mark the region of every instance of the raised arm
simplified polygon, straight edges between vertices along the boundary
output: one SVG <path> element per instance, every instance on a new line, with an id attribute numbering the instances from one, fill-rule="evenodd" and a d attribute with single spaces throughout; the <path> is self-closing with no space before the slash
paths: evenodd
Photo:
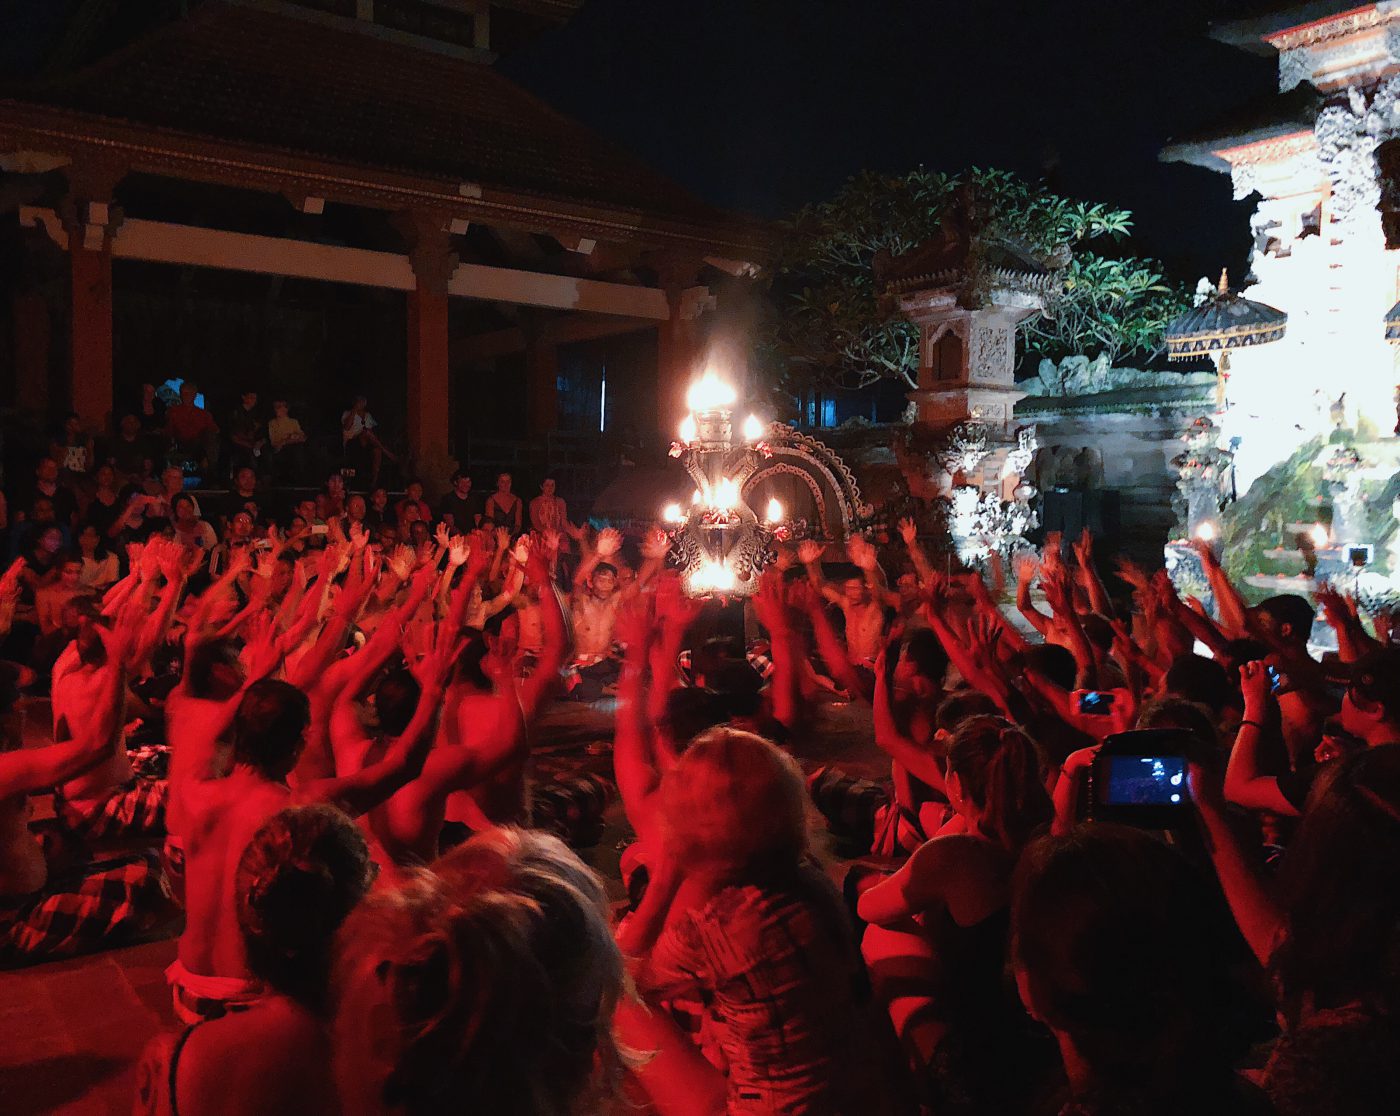
<path id="1" fill-rule="evenodd" d="M 890 645 L 886 645 L 880 652 L 875 668 L 875 687 L 873 703 L 875 743 L 893 760 L 923 782 L 941 792 L 944 787 L 944 773 L 942 764 L 937 757 L 919 746 L 899 730 L 894 714 L 889 670 L 894 666 L 889 654 Z"/>
<path id="2" fill-rule="evenodd" d="M 805 568 L 809 582 L 820 597 L 831 603 L 842 603 L 842 595 L 824 579 L 821 568 L 823 546 L 813 540 L 803 540 L 798 547 L 798 560 Z"/>
<path id="3" fill-rule="evenodd" d="M 1082 532 L 1079 539 L 1072 544 L 1072 550 L 1075 556 L 1078 569 L 1078 581 L 1085 590 L 1091 610 L 1106 618 L 1114 616 L 1114 612 L 1106 590 L 1099 576 L 1094 562 L 1093 549 L 1093 536 L 1086 526 Z"/>
<path id="4" fill-rule="evenodd" d="M 1263 772 L 1260 755 L 1266 724 L 1277 724 L 1277 719 L 1273 714 L 1268 672 L 1265 662 L 1251 660 L 1240 667 L 1241 688 L 1244 699 L 1244 715 L 1231 750 L 1224 781 L 1224 797 L 1229 802 L 1250 810 L 1263 810 L 1288 816 L 1297 816 L 1299 812 L 1283 795 L 1276 777 Z"/>
<path id="5" fill-rule="evenodd" d="M 1251 632 L 1246 603 L 1227 575 L 1209 543 L 1200 539 L 1193 539 L 1191 546 L 1199 557 L 1213 594 L 1222 629 L 1232 638 L 1241 638 Z"/>
<path id="6" fill-rule="evenodd" d="M 649 847 L 659 831 L 659 807 L 656 800 L 662 774 L 652 746 L 654 718 L 648 717 L 646 677 L 652 644 L 657 635 L 652 595 L 642 595 L 626 603 L 619 613 L 615 630 L 626 646 L 619 682 L 613 754 L 614 772 L 625 816 L 642 844 Z"/>
<path id="7" fill-rule="evenodd" d="M 113 743 L 118 732 L 126 677 L 122 663 L 127 654 L 131 633 L 130 626 L 120 625 L 111 632 L 98 625 L 97 631 L 104 644 L 107 661 L 100 674 L 101 680 L 90 706 L 66 716 L 72 736 L 64 742 L 36 748 L 21 748 L 0 753 L 0 800 L 49 788 L 74 778 L 111 756 Z"/>
<path id="8" fill-rule="evenodd" d="M 573 591 L 577 594 L 584 590 L 598 564 L 609 559 L 618 552 L 622 541 L 620 533 L 610 527 L 600 531 L 592 548 L 587 548 L 573 577 Z"/>
<path id="9" fill-rule="evenodd" d="M 926 553 L 918 541 L 918 530 L 914 519 L 905 517 L 899 521 L 898 528 L 902 540 L 915 570 L 921 586 L 926 589 L 931 581 L 934 571 Z"/>
<path id="10" fill-rule="evenodd" d="M 791 731 L 796 726 L 799 716 L 798 679 L 793 647 L 794 634 L 781 575 L 776 569 L 769 569 L 761 575 L 758 591 L 753 599 L 756 614 L 770 636 L 770 653 L 774 668 L 770 686 L 771 710 L 774 719 Z"/>
<path id="11" fill-rule="evenodd" d="M 353 816 L 358 816 L 377 806 L 421 772 L 435 737 L 446 689 L 446 679 L 462 646 L 462 639 L 455 633 L 441 632 L 438 643 L 419 673 L 420 697 L 413 717 L 403 733 L 393 741 L 379 760 L 365 765 L 353 773 L 307 782 L 297 790 L 299 801 L 327 802 L 337 806 Z"/>
<path id="12" fill-rule="evenodd" d="M 1039 564 L 1032 554 L 1021 554 L 1016 560 L 1015 568 L 1017 578 L 1016 607 L 1021 614 L 1042 637 L 1048 637 L 1051 629 L 1051 619 L 1034 607 L 1031 597 L 1031 584 L 1039 568 Z"/>

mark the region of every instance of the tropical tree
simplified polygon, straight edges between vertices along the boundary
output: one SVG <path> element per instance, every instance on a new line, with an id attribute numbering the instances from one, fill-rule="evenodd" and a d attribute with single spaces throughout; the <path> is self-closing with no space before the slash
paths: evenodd
<path id="1" fill-rule="evenodd" d="M 1188 304 L 1185 292 L 1167 281 L 1153 261 L 1104 255 L 1088 247 L 1120 242 L 1132 229 L 1130 212 L 1059 196 L 1003 171 L 974 169 L 956 176 L 922 169 L 898 177 L 865 172 L 849 180 L 832 199 L 805 207 L 782 225 L 764 348 L 781 384 L 794 393 L 814 387 L 863 388 L 890 377 L 916 387 L 919 333 L 878 290 L 872 265 L 879 252 L 897 256 L 914 248 L 934 234 L 951 214 L 955 201 L 971 202 L 970 218 L 982 239 L 1001 238 L 1062 265 L 1064 291 L 1049 316 L 1036 316 L 1022 328 L 1023 350 L 1054 358 L 1072 354 L 1152 357 L 1161 350 L 1164 325 Z"/>

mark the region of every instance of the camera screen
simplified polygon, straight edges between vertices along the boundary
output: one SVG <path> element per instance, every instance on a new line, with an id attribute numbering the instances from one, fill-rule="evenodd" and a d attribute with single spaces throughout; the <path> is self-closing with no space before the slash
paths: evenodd
<path id="1" fill-rule="evenodd" d="M 1107 787 L 1103 799 L 1104 805 L 1135 805 L 1174 806 L 1183 805 L 1186 800 L 1185 771 L 1185 758 L 1178 755 L 1155 756 L 1127 755 L 1107 757 L 1108 769 Z"/>
<path id="2" fill-rule="evenodd" d="M 1099 715 L 1109 715 L 1114 700 L 1113 695 L 1091 691 L 1081 695 L 1079 706 L 1079 711 L 1084 714 Z"/>

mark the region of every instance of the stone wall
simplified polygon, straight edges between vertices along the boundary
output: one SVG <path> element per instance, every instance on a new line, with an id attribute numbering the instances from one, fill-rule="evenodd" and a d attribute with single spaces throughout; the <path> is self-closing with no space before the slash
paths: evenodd
<path id="1" fill-rule="evenodd" d="M 1117 504 L 1118 538 L 1106 540 L 1150 567 L 1160 566 L 1163 546 L 1176 519 L 1172 504 L 1176 491 L 1176 472 L 1170 460 L 1184 449 L 1180 436 L 1196 417 L 1214 411 L 1216 378 L 1214 372 L 1158 372 L 1111 368 L 1106 361 L 1075 357 L 1058 363 L 1042 360 L 1038 375 L 1017 385 L 1028 393 L 1015 409 L 1018 424 L 1035 423 L 1040 447 L 1031 475 L 1043 495 L 1058 487 L 1089 493 L 1095 503 Z"/>

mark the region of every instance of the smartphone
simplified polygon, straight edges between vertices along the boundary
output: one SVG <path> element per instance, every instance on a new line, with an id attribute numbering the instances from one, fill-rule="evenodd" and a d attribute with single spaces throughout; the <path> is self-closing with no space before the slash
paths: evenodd
<path id="1" fill-rule="evenodd" d="M 1186 761 L 1183 755 L 1137 755 L 1123 754 L 1104 757 L 1103 768 L 1096 783 L 1096 801 L 1103 806 L 1116 807 L 1146 806 L 1175 808 L 1187 805 Z"/>
<path id="2" fill-rule="evenodd" d="M 1285 684 L 1285 677 L 1278 671 L 1276 667 L 1270 665 L 1266 667 L 1270 683 L 1271 692 L 1277 694 Z"/>
<path id="3" fill-rule="evenodd" d="M 253 549 L 259 550 L 272 548 L 273 544 L 271 540 L 263 538 L 256 541 L 252 544 Z"/>
<path id="4" fill-rule="evenodd" d="M 318 535 L 323 536 L 328 534 L 329 526 L 322 524 L 310 526 L 309 533 L 312 535 Z"/>
<path id="5" fill-rule="evenodd" d="M 1114 701 L 1114 694 L 1087 691 L 1080 696 L 1079 709 L 1080 714 L 1097 715 L 1108 715 L 1111 711 Z"/>

